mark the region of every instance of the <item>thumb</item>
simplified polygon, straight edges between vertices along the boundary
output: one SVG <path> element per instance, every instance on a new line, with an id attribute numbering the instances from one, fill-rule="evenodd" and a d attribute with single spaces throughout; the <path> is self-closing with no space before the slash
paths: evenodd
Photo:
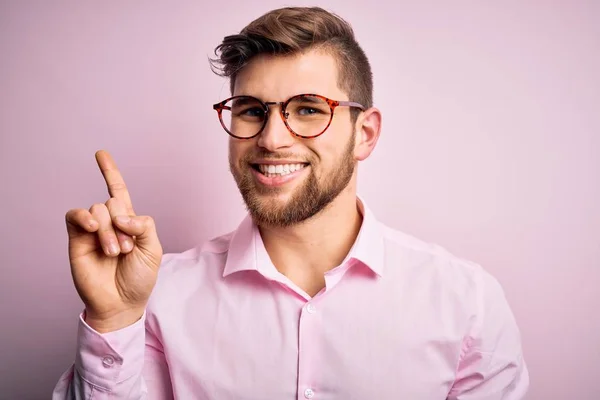
<path id="1" fill-rule="evenodd" d="M 163 251 L 157 235 L 154 219 L 148 216 L 132 216 L 122 215 L 114 217 L 113 222 L 118 228 L 126 234 L 131 236 L 135 236 L 135 242 L 141 249 L 146 250 L 153 254 L 157 254 Z"/>

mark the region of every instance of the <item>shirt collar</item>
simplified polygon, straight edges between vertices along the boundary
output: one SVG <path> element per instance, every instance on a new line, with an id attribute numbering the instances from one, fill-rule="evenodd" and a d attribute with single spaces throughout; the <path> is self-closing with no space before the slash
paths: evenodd
<path id="1" fill-rule="evenodd" d="M 266 276 L 272 275 L 275 269 L 267 253 L 258 229 L 248 214 L 240 224 L 234 233 L 230 241 L 227 257 L 223 273 L 224 277 L 237 272 L 249 270 L 255 270 Z M 382 277 L 384 265 L 384 239 L 381 225 L 362 199 L 357 196 L 357 205 L 363 217 L 361 228 L 355 242 L 343 263 L 353 260 L 359 261 L 378 275 Z"/>
<path id="2" fill-rule="evenodd" d="M 354 259 L 362 263 L 379 276 L 383 276 L 384 262 L 384 228 L 364 201 L 357 196 L 357 203 L 359 210 L 363 216 L 362 225 L 356 240 L 348 255 L 347 259 Z"/>

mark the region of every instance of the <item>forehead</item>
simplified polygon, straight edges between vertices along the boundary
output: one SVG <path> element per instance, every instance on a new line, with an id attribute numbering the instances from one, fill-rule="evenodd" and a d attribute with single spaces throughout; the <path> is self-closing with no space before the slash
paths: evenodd
<path id="1" fill-rule="evenodd" d="M 266 101 L 283 101 L 294 95 L 304 93 L 316 93 L 337 100 L 344 100 L 348 98 L 337 86 L 338 68 L 335 57 L 323 50 L 311 50 L 307 52 L 286 56 L 259 55 L 254 58 L 241 70 L 236 79 L 234 90 L 234 95 L 250 95 Z"/>

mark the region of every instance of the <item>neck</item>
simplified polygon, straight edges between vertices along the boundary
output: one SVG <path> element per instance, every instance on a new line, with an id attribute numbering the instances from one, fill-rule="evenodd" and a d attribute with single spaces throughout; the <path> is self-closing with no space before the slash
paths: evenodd
<path id="1" fill-rule="evenodd" d="M 264 226 L 260 226 L 259 230 L 266 249 L 275 267 L 310 295 L 316 294 L 324 285 L 324 273 L 333 268 L 340 265 L 349 252 L 356 239 L 362 223 L 362 217 L 358 209 L 356 194 L 345 190 L 327 207 L 318 214 L 303 223 L 290 227 L 283 228 Z"/>

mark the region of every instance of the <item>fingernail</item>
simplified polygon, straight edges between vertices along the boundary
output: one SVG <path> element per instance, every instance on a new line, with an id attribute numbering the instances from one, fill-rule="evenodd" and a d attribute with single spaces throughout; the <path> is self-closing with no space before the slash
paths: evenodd
<path id="1" fill-rule="evenodd" d="M 130 222 L 131 218 L 128 216 L 117 216 L 116 219 L 118 223 L 122 224 L 126 224 Z"/>
<path id="2" fill-rule="evenodd" d="M 121 250 L 124 252 L 129 252 L 132 250 L 133 246 L 133 244 L 131 240 L 127 239 L 128 240 L 124 240 L 121 246 Z"/>
<path id="3" fill-rule="evenodd" d="M 119 247 L 116 242 L 110 242 L 108 246 L 108 250 L 109 254 L 114 255 L 118 254 L 119 252 Z"/>

